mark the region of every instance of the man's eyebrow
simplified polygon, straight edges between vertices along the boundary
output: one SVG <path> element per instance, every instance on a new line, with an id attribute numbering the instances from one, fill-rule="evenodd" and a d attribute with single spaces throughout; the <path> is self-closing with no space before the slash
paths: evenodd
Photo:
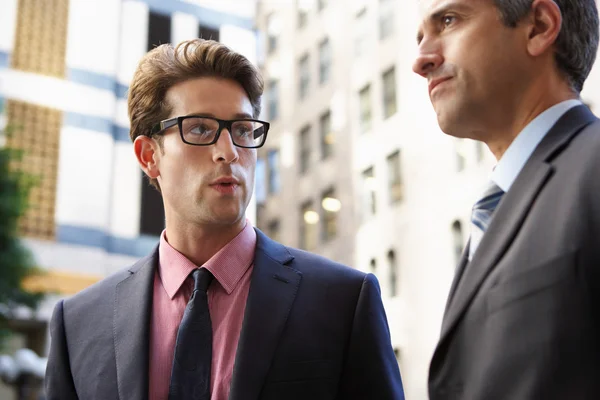
<path id="1" fill-rule="evenodd" d="M 233 116 L 237 119 L 252 119 L 253 117 L 253 116 L 247 113 L 238 113 Z"/>
<path id="2" fill-rule="evenodd" d="M 467 4 L 457 1 L 452 1 L 447 3 L 446 3 L 436 9 L 425 18 L 423 25 L 427 24 L 432 25 L 438 21 L 447 13 L 452 10 L 463 11 L 471 10 L 471 7 Z M 422 41 L 423 37 L 423 28 L 419 28 L 416 39 L 418 44 Z"/>

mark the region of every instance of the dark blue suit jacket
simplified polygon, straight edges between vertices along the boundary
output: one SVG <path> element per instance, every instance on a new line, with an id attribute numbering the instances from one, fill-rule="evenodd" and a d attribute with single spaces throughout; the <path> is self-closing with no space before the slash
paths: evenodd
<path id="1" fill-rule="evenodd" d="M 253 272 L 233 374 L 230 400 L 308 400 L 359 399 L 388 400 L 404 398 L 400 372 L 391 346 L 388 326 L 376 278 L 310 253 L 286 247 L 273 241 L 257 230 L 257 245 Z M 148 397 L 148 358 L 153 279 L 159 253 L 155 251 L 129 269 L 111 276 L 56 306 L 51 324 L 52 339 L 46 378 L 47 400 L 96 399 L 142 400 Z"/>

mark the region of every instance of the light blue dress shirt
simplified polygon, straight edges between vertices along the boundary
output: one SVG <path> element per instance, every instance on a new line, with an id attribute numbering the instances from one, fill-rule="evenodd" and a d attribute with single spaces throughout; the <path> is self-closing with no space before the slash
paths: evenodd
<path id="1" fill-rule="evenodd" d="M 581 100 L 571 99 L 557 104 L 551 107 L 539 115 L 524 128 L 516 138 L 515 138 L 497 164 L 491 176 L 491 180 L 506 193 L 510 188 L 538 145 L 550 130 L 563 115 L 569 110 L 574 107 L 582 104 Z"/>
<path id="2" fill-rule="evenodd" d="M 571 99 L 557 104 L 544 111 L 528 124 L 513 141 L 505 152 L 492 172 L 491 179 L 494 183 L 506 193 L 510 188 L 538 145 L 556 123 L 566 112 L 572 108 L 582 104 L 581 100 Z M 469 248 L 468 258 L 471 260 L 478 246 L 483 235 L 480 233 L 472 232 Z M 472 229 L 476 229 L 473 225 Z"/>

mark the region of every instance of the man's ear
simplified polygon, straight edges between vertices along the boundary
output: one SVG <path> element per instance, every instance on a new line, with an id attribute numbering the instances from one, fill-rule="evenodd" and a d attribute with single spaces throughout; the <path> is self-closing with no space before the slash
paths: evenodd
<path id="1" fill-rule="evenodd" d="M 147 136 L 140 135 L 135 140 L 133 144 L 135 154 L 141 168 L 150 179 L 155 179 L 160 175 L 157 163 L 159 154 L 159 144 L 153 139 Z"/>
<path id="2" fill-rule="evenodd" d="M 561 29 L 562 23 L 562 14 L 557 4 L 552 0 L 534 0 L 531 7 L 531 13 L 528 21 L 530 25 L 527 49 L 528 53 L 534 57 L 540 56 L 555 44 Z"/>

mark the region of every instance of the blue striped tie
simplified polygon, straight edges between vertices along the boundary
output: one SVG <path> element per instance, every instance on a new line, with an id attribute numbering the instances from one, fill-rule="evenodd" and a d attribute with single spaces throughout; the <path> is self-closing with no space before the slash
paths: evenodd
<path id="1" fill-rule="evenodd" d="M 471 222 L 472 229 L 469 250 L 469 260 L 471 260 L 485 232 L 488 228 L 492 220 L 493 213 L 500 202 L 505 192 L 494 183 L 495 182 L 490 181 L 480 200 L 476 202 L 472 209 Z"/>

